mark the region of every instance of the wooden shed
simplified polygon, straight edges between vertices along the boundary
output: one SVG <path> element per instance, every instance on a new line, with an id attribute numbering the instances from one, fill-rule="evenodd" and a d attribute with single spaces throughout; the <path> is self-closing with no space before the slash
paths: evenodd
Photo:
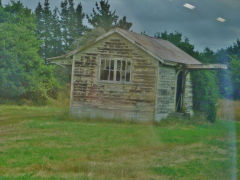
<path id="1" fill-rule="evenodd" d="M 204 65 L 168 41 L 162 40 L 116 28 L 97 38 L 94 43 L 75 50 L 65 55 L 49 59 L 52 63 L 57 63 L 61 62 L 62 65 L 71 65 L 72 69 L 71 91 L 70 112 L 73 116 L 82 117 L 89 117 L 93 118 L 98 117 L 114 119 L 125 119 L 143 121 L 161 120 L 173 112 L 181 112 L 193 114 L 192 105 L 192 85 L 189 71 L 196 69 L 225 69 L 227 66 L 218 64 L 212 65 Z"/>

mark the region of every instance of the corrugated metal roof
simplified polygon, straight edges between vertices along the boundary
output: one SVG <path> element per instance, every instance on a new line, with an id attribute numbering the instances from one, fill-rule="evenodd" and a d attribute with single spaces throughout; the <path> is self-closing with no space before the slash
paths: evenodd
<path id="1" fill-rule="evenodd" d="M 154 38 L 144 35 L 128 31 L 119 28 L 115 28 L 115 32 L 118 32 L 127 38 L 135 42 L 136 44 L 141 46 L 155 56 L 163 60 L 164 60 L 176 63 L 187 64 L 201 64 L 200 62 L 176 46 L 170 42 L 165 40 Z"/>

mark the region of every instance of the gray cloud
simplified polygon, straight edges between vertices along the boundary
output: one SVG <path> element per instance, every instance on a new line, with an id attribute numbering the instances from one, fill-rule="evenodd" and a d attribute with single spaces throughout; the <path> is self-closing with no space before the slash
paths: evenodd
<path id="1" fill-rule="evenodd" d="M 240 4 L 239 0 L 187 0 L 109 0 L 112 9 L 116 9 L 118 15 L 122 16 L 126 15 L 129 21 L 133 22 L 133 26 L 132 29 L 137 32 L 141 32 L 145 31 L 151 35 L 157 32 L 167 31 L 171 32 L 175 31 L 182 32 L 184 36 L 188 37 L 197 49 L 201 50 L 207 46 L 214 50 L 231 45 L 237 38 L 240 38 L 240 18 L 239 14 Z M 90 13 L 95 4 L 96 0 L 76 0 L 76 3 L 81 2 L 84 8 L 85 13 Z M 35 8 L 39 0 L 22 0 L 23 4 L 33 9 Z M 190 10 L 183 7 L 184 2 L 196 6 L 196 9 Z M 61 0 L 50 0 L 51 6 L 59 6 Z M 225 23 L 216 22 L 217 17 L 222 17 L 226 19 Z M 8 3 L 10 0 L 3 0 L 3 3 Z M 42 2 L 45 0 L 40 0 Z"/>

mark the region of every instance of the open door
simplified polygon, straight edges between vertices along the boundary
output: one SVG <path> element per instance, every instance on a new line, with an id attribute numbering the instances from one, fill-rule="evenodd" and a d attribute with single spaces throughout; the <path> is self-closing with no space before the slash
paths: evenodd
<path id="1" fill-rule="evenodd" d="M 184 83 L 183 85 L 184 81 L 184 75 L 183 71 L 180 71 L 177 76 L 177 80 L 176 95 L 176 112 L 182 112 L 183 100 L 183 89 Z"/>

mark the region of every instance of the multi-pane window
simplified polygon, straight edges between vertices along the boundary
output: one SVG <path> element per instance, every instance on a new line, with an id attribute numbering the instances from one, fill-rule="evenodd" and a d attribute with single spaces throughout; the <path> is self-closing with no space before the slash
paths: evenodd
<path id="1" fill-rule="evenodd" d="M 100 80 L 108 81 L 125 82 L 130 82 L 131 80 L 131 61 L 127 60 L 119 60 L 115 59 L 113 60 L 105 59 L 101 59 L 100 62 Z"/>

